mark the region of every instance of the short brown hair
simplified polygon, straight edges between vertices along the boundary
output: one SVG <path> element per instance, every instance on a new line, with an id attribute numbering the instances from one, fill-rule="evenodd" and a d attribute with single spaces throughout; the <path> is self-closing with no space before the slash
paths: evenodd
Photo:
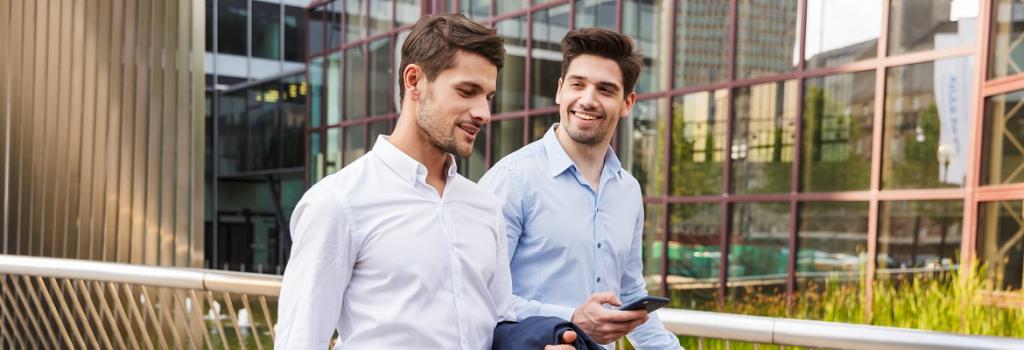
<path id="1" fill-rule="evenodd" d="M 624 95 L 628 96 L 633 90 L 637 81 L 643 65 L 643 59 L 641 54 L 635 50 L 633 40 L 621 33 L 599 28 L 581 28 L 568 32 L 561 42 L 563 57 L 561 69 L 561 78 L 564 78 L 570 64 L 575 58 L 585 54 L 589 54 L 616 61 L 622 73 Z"/>
<path id="2" fill-rule="evenodd" d="M 503 39 L 497 35 L 495 30 L 473 21 L 461 14 L 426 15 L 416 22 L 401 49 L 401 61 L 398 73 L 399 80 L 400 98 L 404 99 L 403 72 L 409 64 L 417 64 L 421 66 L 426 76 L 428 81 L 433 81 L 441 72 L 454 66 L 455 62 L 454 57 L 458 50 L 481 55 L 500 70 L 503 66 L 505 52 Z"/>

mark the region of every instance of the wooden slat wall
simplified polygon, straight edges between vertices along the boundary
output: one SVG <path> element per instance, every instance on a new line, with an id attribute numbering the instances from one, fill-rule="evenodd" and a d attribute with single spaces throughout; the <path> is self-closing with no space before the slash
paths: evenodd
<path id="1" fill-rule="evenodd" d="M 204 3 L 200 0 L 163 1 L 151 0 L 0 0 L 0 223 L 0 253 L 71 258 L 155 265 L 200 267 L 203 260 L 203 95 Z"/>

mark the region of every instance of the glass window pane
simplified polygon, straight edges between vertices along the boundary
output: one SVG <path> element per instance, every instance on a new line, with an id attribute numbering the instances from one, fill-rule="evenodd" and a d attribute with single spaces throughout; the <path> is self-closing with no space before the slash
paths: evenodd
<path id="1" fill-rule="evenodd" d="M 559 113 L 552 113 L 548 114 L 530 116 L 530 123 L 531 127 L 530 134 L 530 142 L 540 140 L 551 127 L 554 123 L 558 123 L 560 119 Z"/>
<path id="2" fill-rule="evenodd" d="M 533 16 L 531 60 L 531 108 L 545 107 L 554 105 L 558 79 L 561 75 L 561 68 L 562 58 L 560 42 L 567 32 L 569 25 L 568 5 L 563 5 L 536 12 Z"/>
<path id="3" fill-rule="evenodd" d="M 642 249 L 643 265 L 643 274 L 647 283 L 646 285 L 648 293 L 652 295 L 662 295 L 661 286 L 661 275 L 663 255 L 662 252 L 665 238 L 664 217 L 665 213 L 664 206 L 660 204 L 644 204 L 644 220 Z"/>
<path id="4" fill-rule="evenodd" d="M 307 54 L 310 55 L 324 51 L 325 23 L 325 8 L 322 6 L 313 9 L 309 13 L 306 33 L 308 36 L 305 42 L 308 50 Z"/>
<path id="5" fill-rule="evenodd" d="M 805 58 L 807 68 L 818 68 L 835 66 L 877 57 L 877 48 L 881 27 L 882 8 L 879 4 L 855 0 L 809 0 L 807 4 L 807 32 L 805 42 Z"/>
<path id="6" fill-rule="evenodd" d="M 205 9 L 206 13 L 205 20 L 204 32 L 205 40 L 205 51 L 210 53 L 214 52 L 213 46 L 214 40 L 214 35 L 216 28 L 214 28 L 214 0 L 205 0 Z"/>
<path id="7" fill-rule="evenodd" d="M 396 21 L 398 26 L 415 23 L 420 17 L 421 8 L 419 0 L 396 0 Z M 453 9 L 453 4 L 452 7 L 448 7 L 448 9 Z"/>
<path id="8" fill-rule="evenodd" d="M 888 39 L 888 55 L 894 55 L 927 50 L 971 46 L 976 44 L 977 36 L 975 31 L 980 5 L 978 0 L 892 0 L 890 4 L 890 17 Z"/>
<path id="9" fill-rule="evenodd" d="M 824 285 L 830 277 L 841 282 L 856 282 L 866 261 L 869 204 L 865 202 L 806 202 L 799 205 L 799 220 L 797 266 L 797 282 L 800 290 L 813 290 Z"/>
<path id="10" fill-rule="evenodd" d="M 1024 230 L 1024 220 L 1021 215 L 1024 211 L 1024 200 L 1010 200 L 1008 201 L 986 202 L 980 205 L 979 210 L 976 248 L 977 256 L 981 263 L 987 264 L 987 277 L 996 290 L 1019 290 L 1023 287 L 1022 280 L 1024 276 L 1024 239 L 1020 238 Z"/>
<path id="11" fill-rule="evenodd" d="M 326 105 L 325 107 L 327 112 L 326 125 L 336 125 L 341 119 L 341 86 L 342 84 L 341 59 L 340 53 L 336 52 L 329 55 L 327 59 L 327 69 Z"/>
<path id="12" fill-rule="evenodd" d="M 788 72 L 792 71 L 799 62 L 797 42 L 799 42 L 798 0 L 759 1 L 753 0 L 739 0 L 738 9 L 738 23 L 736 73 L 738 79 L 751 78 Z"/>
<path id="13" fill-rule="evenodd" d="M 324 177 L 324 167 L 326 160 L 323 150 L 322 139 L 322 133 L 318 132 L 311 132 L 309 135 L 309 164 L 310 168 L 308 169 L 309 183 L 311 186 Z"/>
<path id="14" fill-rule="evenodd" d="M 219 151 L 219 174 L 223 175 L 237 173 L 245 170 L 244 162 L 247 142 L 246 127 L 247 118 L 246 113 L 246 104 L 247 98 L 246 89 L 233 92 L 220 94 L 218 103 L 219 115 L 219 134 L 216 139 Z"/>
<path id="15" fill-rule="evenodd" d="M 390 125 L 390 121 L 385 120 L 385 121 L 374 122 L 369 124 L 369 136 L 368 143 L 370 147 L 373 147 L 377 141 L 378 136 L 385 135 L 390 135 L 391 131 Z"/>
<path id="16" fill-rule="evenodd" d="M 399 32 L 396 36 L 394 49 L 392 51 L 393 56 L 392 60 L 394 76 L 392 74 L 390 84 L 394 84 L 391 98 L 393 99 L 390 107 L 392 111 L 400 111 L 401 107 L 401 91 L 403 88 L 401 81 L 401 49 L 410 32 L 409 30 Z"/>
<path id="17" fill-rule="evenodd" d="M 283 130 L 281 143 L 283 159 L 282 167 L 303 167 L 303 145 L 305 130 L 306 94 L 304 76 L 300 74 L 283 79 L 281 83 L 282 98 L 281 109 L 282 126 Z"/>
<path id="18" fill-rule="evenodd" d="M 362 39 L 366 37 L 367 19 L 365 3 L 366 0 L 345 0 L 345 42 L 347 43 Z"/>
<path id="19" fill-rule="evenodd" d="M 370 2 L 370 35 L 373 35 L 386 32 L 392 29 L 392 16 L 393 0 L 374 0 Z"/>
<path id="20" fill-rule="evenodd" d="M 280 5 L 256 1 L 251 2 L 252 16 L 252 38 L 253 42 L 252 51 L 252 56 L 272 59 L 281 59 L 281 24 Z"/>
<path id="21" fill-rule="evenodd" d="M 322 57 L 311 59 L 308 69 L 308 78 L 310 82 L 309 87 L 309 93 L 311 98 L 310 103 L 310 127 L 318 127 L 321 125 L 325 90 L 323 85 L 324 77 L 324 61 Z"/>
<path id="22" fill-rule="evenodd" d="M 486 146 L 490 140 L 486 137 L 489 125 L 484 125 L 481 129 L 474 143 L 472 155 L 468 158 L 457 158 L 457 167 L 460 174 L 465 177 L 475 182 L 477 182 L 487 169 L 485 156 Z"/>
<path id="23" fill-rule="evenodd" d="M 524 8 L 523 4 L 518 1 L 495 1 L 495 15 L 500 15 L 515 11 L 520 10 Z"/>
<path id="24" fill-rule="evenodd" d="M 1024 104 L 1024 89 L 1014 92 L 990 97 L 986 99 L 986 104 L 984 134 L 982 148 L 982 170 L 981 178 L 982 184 L 989 185 L 1016 183 L 1024 183 L 1024 112 L 1021 108 Z"/>
<path id="25" fill-rule="evenodd" d="M 490 122 L 491 132 L 491 163 L 495 164 L 502 158 L 523 146 L 524 126 L 524 120 L 519 118 Z"/>
<path id="26" fill-rule="evenodd" d="M 302 25 L 303 16 L 303 12 L 302 8 L 286 5 L 284 16 L 284 60 L 299 62 L 305 61 L 305 51 L 303 38 L 306 36 L 306 27 Z"/>
<path id="27" fill-rule="evenodd" d="M 679 88 L 728 80 L 729 40 L 729 2 L 717 0 L 676 0 L 676 29 L 674 87 Z"/>
<path id="28" fill-rule="evenodd" d="M 341 133 L 340 128 L 336 127 L 327 130 L 327 135 L 324 153 L 325 153 L 324 169 L 323 176 L 328 176 L 336 172 L 342 168 L 341 145 Z"/>
<path id="29" fill-rule="evenodd" d="M 892 68 L 887 71 L 883 152 L 882 185 L 885 189 L 963 187 L 966 170 L 966 158 L 969 152 L 970 115 L 972 111 L 971 93 L 973 76 L 973 60 L 968 57 L 961 57 Z"/>
<path id="30" fill-rule="evenodd" d="M 733 127 L 731 157 L 732 191 L 737 194 L 789 192 L 790 188 L 791 166 L 795 135 L 795 123 L 798 100 L 798 93 L 795 80 L 761 84 L 736 89 L 734 104 L 735 121 Z"/>
<path id="31" fill-rule="evenodd" d="M 247 151 L 246 171 L 256 171 L 280 167 L 278 150 L 282 147 L 279 142 L 279 127 L 277 115 L 280 98 L 280 91 L 277 83 L 270 83 L 248 88 L 248 111 L 246 132 L 247 136 Z"/>
<path id="32" fill-rule="evenodd" d="M 340 47 L 342 43 L 342 1 L 335 1 L 327 5 L 327 44 L 328 49 L 336 49 Z"/>
<path id="33" fill-rule="evenodd" d="M 575 28 L 598 27 L 611 30 L 615 30 L 616 22 L 616 5 L 614 0 L 580 0 L 575 2 Z"/>
<path id="34" fill-rule="evenodd" d="M 374 41 L 369 44 L 369 50 L 370 78 L 369 82 L 370 88 L 370 108 L 369 115 L 379 115 L 391 112 L 391 102 L 388 88 L 392 80 L 391 64 L 390 59 L 391 55 L 390 50 L 390 38 L 386 38 Z"/>
<path id="35" fill-rule="evenodd" d="M 639 93 L 662 91 L 669 89 L 670 65 L 668 58 L 672 48 L 670 31 L 671 31 L 671 1 L 655 0 L 624 0 L 623 5 L 623 21 L 622 32 L 632 37 L 643 56 L 644 65 L 634 90 Z"/>
<path id="36" fill-rule="evenodd" d="M 727 285 L 731 297 L 738 297 L 752 293 L 761 294 L 777 294 L 785 291 L 789 250 L 790 222 L 790 204 L 782 202 L 768 202 L 764 203 L 737 203 L 732 205 L 731 212 L 730 243 L 728 255 L 728 276 Z"/>
<path id="37" fill-rule="evenodd" d="M 363 155 L 366 151 L 366 141 L 365 137 L 366 125 L 352 125 L 344 128 L 344 145 L 343 154 L 344 166 L 349 165 Z"/>
<path id="38" fill-rule="evenodd" d="M 490 8 L 491 0 L 461 0 L 459 12 L 460 12 L 472 19 L 478 20 L 490 17 Z"/>
<path id="39" fill-rule="evenodd" d="M 1021 73 L 1024 66 L 1024 29 L 1024 16 L 1020 15 L 1024 12 L 1024 4 L 1019 1 L 1005 0 L 995 0 L 993 4 L 993 10 L 989 59 L 989 67 L 988 78 L 992 79 Z"/>
<path id="40" fill-rule="evenodd" d="M 676 196 L 716 194 L 722 193 L 724 151 L 726 140 L 728 91 L 724 89 L 713 91 L 699 92 L 673 98 L 672 141 L 671 145 L 670 194 Z"/>
<path id="41" fill-rule="evenodd" d="M 899 274 L 908 272 L 919 273 L 927 271 L 952 270 L 959 259 L 962 226 L 963 200 L 944 200 L 942 201 L 893 201 L 880 203 L 878 250 L 876 264 L 879 275 Z M 924 271 L 907 270 L 922 267 Z"/>
<path id="42" fill-rule="evenodd" d="M 640 183 L 643 195 L 648 196 L 659 196 L 663 195 L 665 175 L 664 165 L 665 143 L 665 133 L 668 126 L 668 98 L 662 98 L 657 99 L 637 101 L 629 117 L 620 119 L 619 123 L 628 127 L 631 132 L 631 148 L 626 154 L 630 154 L 630 158 L 621 161 L 626 169 L 631 169 L 631 173 Z M 619 142 L 621 146 L 625 142 Z M 619 140 L 630 140 L 629 138 Z"/>
<path id="43" fill-rule="evenodd" d="M 218 10 L 217 14 L 218 20 L 218 52 L 224 54 L 230 54 L 247 56 L 247 39 L 246 31 L 248 27 L 247 21 L 248 13 L 247 1 L 243 0 L 219 0 L 217 4 Z"/>
<path id="44" fill-rule="evenodd" d="M 698 204 L 669 204 L 669 230 L 667 254 L 668 262 L 668 273 L 667 280 L 671 298 L 676 305 L 691 309 L 710 309 L 715 299 L 720 285 L 722 221 L 721 205 L 717 203 L 702 203 Z M 651 256 L 660 257 L 663 253 L 660 243 L 656 241 L 652 243 Z M 650 259 L 647 264 L 658 263 L 657 259 Z"/>
<path id="45" fill-rule="evenodd" d="M 805 80 L 804 92 L 803 135 L 801 172 L 802 191 L 810 192 L 867 190 L 870 183 L 872 140 L 872 128 L 874 111 L 875 71 L 855 72 Z"/>
<path id="46" fill-rule="evenodd" d="M 361 45 L 345 50 L 344 60 L 345 69 L 343 82 L 344 86 L 344 119 L 349 120 L 362 118 L 366 116 L 367 93 L 365 84 L 367 79 L 367 74 L 365 64 L 365 60 L 364 47 Z"/>
<path id="47" fill-rule="evenodd" d="M 524 110 L 525 79 L 522 79 L 525 75 L 526 31 L 526 16 L 521 16 L 498 22 L 496 26 L 498 35 L 504 38 L 506 53 L 504 66 L 498 74 L 496 95 L 493 102 L 494 113 L 500 113 Z"/>

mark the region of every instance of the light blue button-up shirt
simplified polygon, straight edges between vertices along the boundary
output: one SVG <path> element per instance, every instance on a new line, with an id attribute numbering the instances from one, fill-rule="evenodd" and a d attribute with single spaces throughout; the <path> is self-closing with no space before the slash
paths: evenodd
<path id="1" fill-rule="evenodd" d="M 638 181 L 623 169 L 620 162 L 610 147 L 606 155 L 597 192 L 592 188 L 559 143 L 555 135 L 556 123 L 542 138 L 505 157 L 486 173 L 479 184 L 495 193 L 501 202 L 506 223 L 513 288 L 512 306 L 518 320 L 533 316 L 555 316 L 570 320 L 575 309 L 587 300 L 592 293 L 613 292 L 625 303 L 647 295 L 642 269 L 642 244 L 644 215 L 641 190 Z M 666 330 L 655 312 L 649 319 L 627 336 L 637 349 L 680 349 L 678 338 Z"/>

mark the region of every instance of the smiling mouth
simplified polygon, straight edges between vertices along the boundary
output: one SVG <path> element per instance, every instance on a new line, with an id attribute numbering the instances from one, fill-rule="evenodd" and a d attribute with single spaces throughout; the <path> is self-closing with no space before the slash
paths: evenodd
<path id="1" fill-rule="evenodd" d="M 468 123 L 464 123 L 459 125 L 460 130 L 461 129 L 471 136 L 475 136 L 480 130 L 480 128 L 472 124 Z"/>
<path id="2" fill-rule="evenodd" d="M 591 114 L 578 111 L 572 111 L 571 113 L 576 117 L 581 119 L 590 121 L 600 119 L 602 117 L 596 114 Z"/>

